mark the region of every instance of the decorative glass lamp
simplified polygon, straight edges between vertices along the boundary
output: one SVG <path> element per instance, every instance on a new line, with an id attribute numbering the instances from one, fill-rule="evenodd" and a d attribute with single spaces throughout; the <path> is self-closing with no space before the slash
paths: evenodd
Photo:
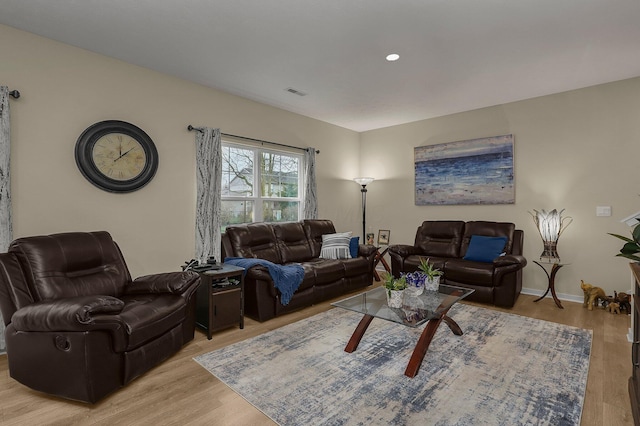
<path id="1" fill-rule="evenodd" d="M 366 227 L 366 195 L 367 191 L 366 186 L 375 179 L 371 177 L 359 177 L 352 179 L 360 185 L 361 185 L 362 201 L 362 214 L 363 234 L 362 232 L 363 244 L 366 237 L 365 231 Z"/>
<path id="2" fill-rule="evenodd" d="M 559 211 L 555 209 L 548 212 L 543 209 L 539 210 L 534 210 L 535 214 L 530 212 L 543 241 L 544 248 L 540 258 L 541 261 L 560 263 L 560 258 L 557 251 L 557 244 L 559 237 L 566 228 L 572 223 L 573 219 L 567 216 L 563 217 L 564 209 Z"/>

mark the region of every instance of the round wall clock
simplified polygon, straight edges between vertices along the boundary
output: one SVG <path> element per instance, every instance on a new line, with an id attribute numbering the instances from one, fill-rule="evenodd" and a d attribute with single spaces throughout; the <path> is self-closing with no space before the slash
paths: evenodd
<path id="1" fill-rule="evenodd" d="M 149 182 L 155 175 L 158 165 L 158 156 L 156 148 L 152 140 L 143 130 L 132 124 L 122 121 L 110 120 L 96 123 L 85 130 L 77 140 L 75 148 L 75 157 L 77 165 L 82 174 L 95 186 L 106 191 L 120 193 L 132 192 L 141 188 Z"/>

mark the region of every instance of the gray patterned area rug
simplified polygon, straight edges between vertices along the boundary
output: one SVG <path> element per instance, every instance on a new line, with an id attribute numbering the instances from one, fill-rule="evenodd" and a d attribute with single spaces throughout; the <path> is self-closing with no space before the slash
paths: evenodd
<path id="1" fill-rule="evenodd" d="M 193 358 L 200 364 L 279 425 L 579 425 L 589 366 L 592 331 L 466 305 L 457 304 L 448 313 L 464 331 L 464 336 L 454 336 L 444 322 L 437 331 L 418 374 L 412 380 L 403 374 L 422 328 L 415 329 L 377 319 L 373 320 L 356 351 L 350 354 L 343 351 L 362 315 L 337 308 L 233 345 Z"/>

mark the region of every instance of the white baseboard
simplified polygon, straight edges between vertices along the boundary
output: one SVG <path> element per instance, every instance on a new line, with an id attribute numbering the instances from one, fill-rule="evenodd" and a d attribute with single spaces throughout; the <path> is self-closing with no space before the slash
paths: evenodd
<path id="1" fill-rule="evenodd" d="M 561 293 L 556 293 L 557 299 L 581 303 L 585 302 L 583 296 L 573 295 Z M 525 288 L 523 287 L 521 291 L 522 294 L 525 294 L 537 296 L 541 296 L 545 291 L 537 289 Z M 632 294 L 632 290 L 627 290 L 627 294 Z M 546 296 L 551 298 L 551 292 Z"/>
<path id="2" fill-rule="evenodd" d="M 559 293 L 557 291 L 556 295 L 558 299 L 572 302 L 583 303 L 584 299 L 582 296 L 578 296 L 569 294 Z M 520 293 L 529 295 L 538 296 L 538 297 L 543 295 L 545 291 L 543 290 L 528 288 L 523 287 Z M 551 299 L 551 292 L 546 296 Z"/>

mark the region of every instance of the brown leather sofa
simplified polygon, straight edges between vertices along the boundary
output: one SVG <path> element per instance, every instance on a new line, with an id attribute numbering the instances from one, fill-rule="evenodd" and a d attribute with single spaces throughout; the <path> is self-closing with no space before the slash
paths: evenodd
<path id="1" fill-rule="evenodd" d="M 10 376 L 19 382 L 33 389 L 66 398 L 92 403 L 126 384 L 174 354 L 194 337 L 196 292 L 200 276 L 193 272 L 173 272 L 140 277 L 133 281 L 118 247 L 107 232 L 77 232 L 22 238 L 12 241 L 7 253 L 0 254 L 0 307 L 6 328 L 5 333 Z"/>
<path id="2" fill-rule="evenodd" d="M 426 258 L 444 273 L 441 283 L 474 289 L 474 293 L 467 297 L 467 300 L 493 304 L 502 307 L 512 307 L 521 292 L 522 284 L 522 270 L 528 262 L 522 255 L 523 245 L 523 230 L 516 230 L 513 223 L 478 221 L 425 221 L 417 230 L 414 245 L 393 245 L 389 247 L 393 275 L 398 277 L 403 273 L 417 271 L 421 256 Z M 489 237 L 507 237 L 503 256 L 499 256 L 488 262 L 481 262 L 464 259 L 473 235 Z"/>
<path id="3" fill-rule="evenodd" d="M 266 267 L 260 265 L 249 268 L 245 277 L 245 292 L 244 309 L 245 315 L 262 322 L 291 311 L 310 306 L 317 303 L 372 284 L 375 253 L 376 249 L 372 246 L 359 245 L 358 257 L 349 259 L 325 259 L 319 258 L 322 245 L 322 235 L 336 233 L 333 223 L 329 220 L 305 220 L 301 222 L 279 223 L 257 223 L 227 227 L 222 237 L 222 257 L 239 257 L 264 259 L 276 264 L 286 265 L 297 263 L 302 265 L 305 273 L 302 283 L 286 306 L 281 303 L 280 296 Z"/>

